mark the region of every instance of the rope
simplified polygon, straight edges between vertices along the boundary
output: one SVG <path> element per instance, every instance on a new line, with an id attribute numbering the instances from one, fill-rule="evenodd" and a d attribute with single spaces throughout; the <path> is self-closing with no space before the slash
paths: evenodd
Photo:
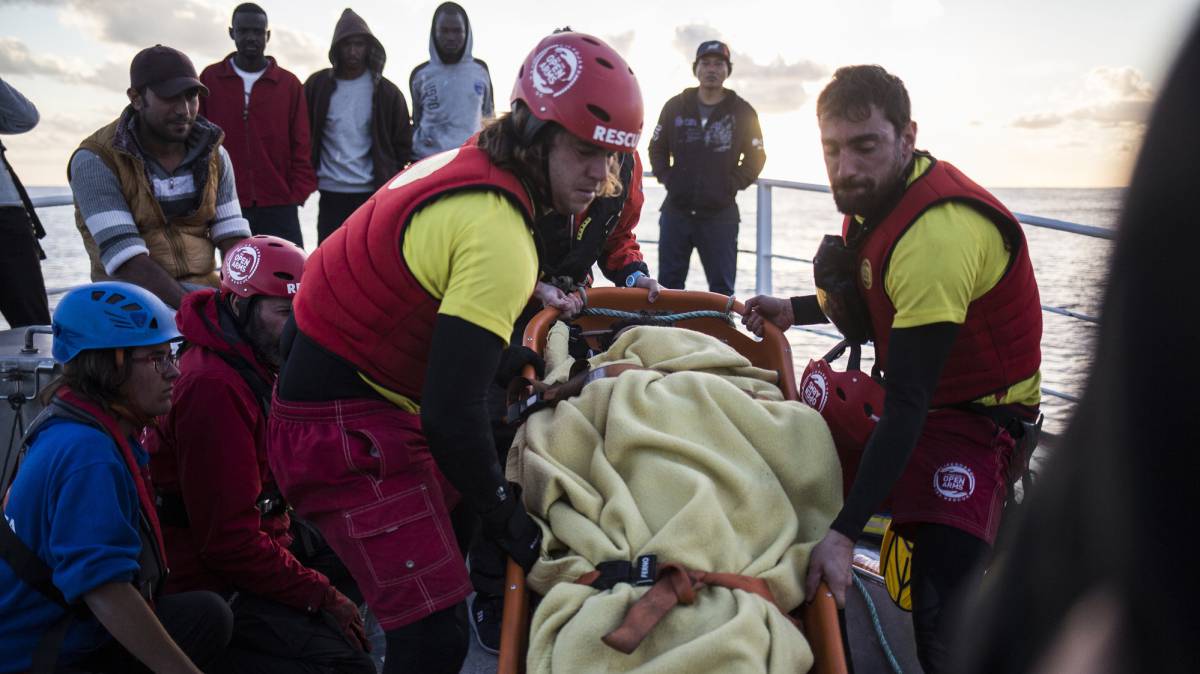
<path id="1" fill-rule="evenodd" d="M 867 589 L 856 572 L 852 573 L 855 586 L 858 588 L 868 608 L 876 634 L 878 640 L 887 658 L 892 670 L 896 674 L 903 674 L 902 670 L 894 654 L 891 649 L 886 637 L 876 608 L 873 601 L 870 596 Z"/>
<path id="2" fill-rule="evenodd" d="M 669 314 L 655 314 L 632 312 L 596 307 L 588 307 L 582 310 L 582 315 L 599 316 L 617 319 L 638 319 L 668 325 L 680 321 L 702 318 L 715 318 L 727 321 L 733 321 L 729 313 L 711 310 L 694 311 Z"/>

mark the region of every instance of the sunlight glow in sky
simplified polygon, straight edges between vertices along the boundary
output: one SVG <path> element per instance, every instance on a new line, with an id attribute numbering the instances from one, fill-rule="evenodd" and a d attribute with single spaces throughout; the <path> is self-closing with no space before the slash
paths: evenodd
<path id="1" fill-rule="evenodd" d="M 918 146 L 953 162 L 985 186 L 1118 186 L 1126 184 L 1155 94 L 1196 11 L 1186 0 L 1098 1 L 867 0 L 768 2 L 764 1 L 560 2 L 518 0 L 463 4 L 471 18 L 475 55 L 488 63 L 496 91 L 497 110 L 504 110 L 519 63 L 540 37 L 563 24 L 605 38 L 622 52 L 640 78 L 646 105 L 644 148 L 664 101 L 696 81 L 689 70 L 696 45 L 704 39 L 723 38 L 734 52 L 734 74 L 727 83 L 759 110 L 769 159 L 762 176 L 826 183 L 814 114 L 815 99 L 836 66 L 877 62 L 906 81 L 919 127 Z M 12 162 L 28 185 L 64 185 L 67 159 L 82 138 L 115 118 L 125 104 L 129 59 L 142 47 L 162 42 L 187 52 L 199 70 L 234 49 L 225 31 L 234 2 L 216 3 L 209 0 L 0 0 L 0 74 L 39 106 L 43 122 L 29 134 L 4 137 Z M 266 51 L 300 78 L 326 66 L 333 26 L 345 5 L 321 2 L 258 0 L 268 13 L 273 36 Z M 388 51 L 386 75 L 406 93 L 410 69 L 428 58 L 428 32 L 435 1 L 401 3 L 367 0 L 353 4 Z"/>

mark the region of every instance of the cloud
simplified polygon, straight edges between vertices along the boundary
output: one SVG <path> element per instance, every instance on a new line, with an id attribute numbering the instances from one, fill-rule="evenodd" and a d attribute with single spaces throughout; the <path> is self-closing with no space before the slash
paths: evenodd
<path id="1" fill-rule="evenodd" d="M 1153 88 L 1140 71 L 1131 67 L 1101 67 L 1092 70 L 1088 75 L 1087 80 L 1089 88 L 1100 92 L 1110 98 L 1148 101 L 1153 98 Z"/>
<path id="2" fill-rule="evenodd" d="M 1019 117 L 1013 122 L 1012 126 L 1019 128 L 1030 129 L 1041 129 L 1055 127 L 1062 123 L 1065 119 L 1062 115 L 1051 113 L 1038 113 Z"/>
<path id="3" fill-rule="evenodd" d="M 221 53 L 229 47 L 227 30 L 229 19 L 225 11 L 191 0 L 106 0 L 102 2 L 87 0 L 68 0 L 68 11 L 74 21 L 86 23 L 100 40 L 139 49 L 157 44 L 168 45 L 189 54 L 196 52 L 207 54 Z"/>
<path id="4" fill-rule="evenodd" d="M 1137 69 L 1130 67 L 1100 67 L 1092 70 L 1084 77 L 1083 88 L 1091 102 L 1081 105 L 1077 103 L 1059 110 L 1035 113 L 1018 117 L 1013 121 L 1012 126 L 1025 129 L 1036 130 L 1055 127 L 1068 123 L 1088 123 L 1105 127 L 1126 126 L 1143 128 L 1153 105 L 1154 90 L 1152 86 Z"/>
<path id="5" fill-rule="evenodd" d="M 789 62 L 779 58 L 767 64 L 761 64 L 753 60 L 750 56 L 731 47 L 731 59 L 734 65 L 732 79 L 740 96 L 745 99 L 761 112 L 786 112 L 800 108 L 808 98 L 803 84 L 817 81 L 829 75 L 830 70 L 827 66 L 808 60 Z M 695 58 L 695 51 L 699 44 L 707 40 L 722 39 L 718 30 L 702 24 L 691 24 L 677 27 L 673 46 L 690 61 Z"/>
<path id="6" fill-rule="evenodd" d="M 635 37 L 635 30 L 631 29 L 620 34 L 610 35 L 605 37 L 606 42 L 616 51 L 620 54 L 626 55 L 631 47 Z"/>
<path id="7" fill-rule="evenodd" d="M 70 84 L 91 84 L 108 89 L 115 88 L 122 91 L 129 86 L 128 64 L 110 61 L 88 70 L 63 61 L 55 57 L 35 55 L 26 44 L 15 38 L 0 38 L 0 71 L 9 74 L 42 75 L 51 77 Z"/>

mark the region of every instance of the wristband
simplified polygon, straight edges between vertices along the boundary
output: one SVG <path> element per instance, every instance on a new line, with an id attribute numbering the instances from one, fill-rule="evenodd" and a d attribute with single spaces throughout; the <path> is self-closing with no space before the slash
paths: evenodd
<path id="1" fill-rule="evenodd" d="M 630 288 L 634 287 L 639 279 L 647 275 L 640 271 L 635 271 L 628 275 L 625 281 L 625 287 Z"/>

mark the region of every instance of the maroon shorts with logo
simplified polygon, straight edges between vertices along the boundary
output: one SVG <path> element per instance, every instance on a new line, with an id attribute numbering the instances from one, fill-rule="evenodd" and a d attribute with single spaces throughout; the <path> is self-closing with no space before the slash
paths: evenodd
<path id="1" fill-rule="evenodd" d="M 1011 436 L 985 416 L 960 410 L 942 409 L 930 412 L 916 447 L 902 476 L 891 492 L 892 518 L 902 535 L 909 526 L 919 523 L 936 523 L 955 527 L 992 544 L 998 531 L 1007 490 L 1005 477 L 1015 444 Z"/>
<path id="2" fill-rule="evenodd" d="M 386 402 L 361 399 L 311 403 L 286 402 L 276 397 L 272 404 L 268 452 L 270 464 L 280 490 L 301 516 L 315 523 L 354 578 L 384 630 L 404 626 L 463 601 L 472 591 L 462 556 L 458 548 L 448 513 L 458 501 L 458 493 L 447 483 L 434 462 L 421 429 L 419 416 L 401 410 Z"/>

